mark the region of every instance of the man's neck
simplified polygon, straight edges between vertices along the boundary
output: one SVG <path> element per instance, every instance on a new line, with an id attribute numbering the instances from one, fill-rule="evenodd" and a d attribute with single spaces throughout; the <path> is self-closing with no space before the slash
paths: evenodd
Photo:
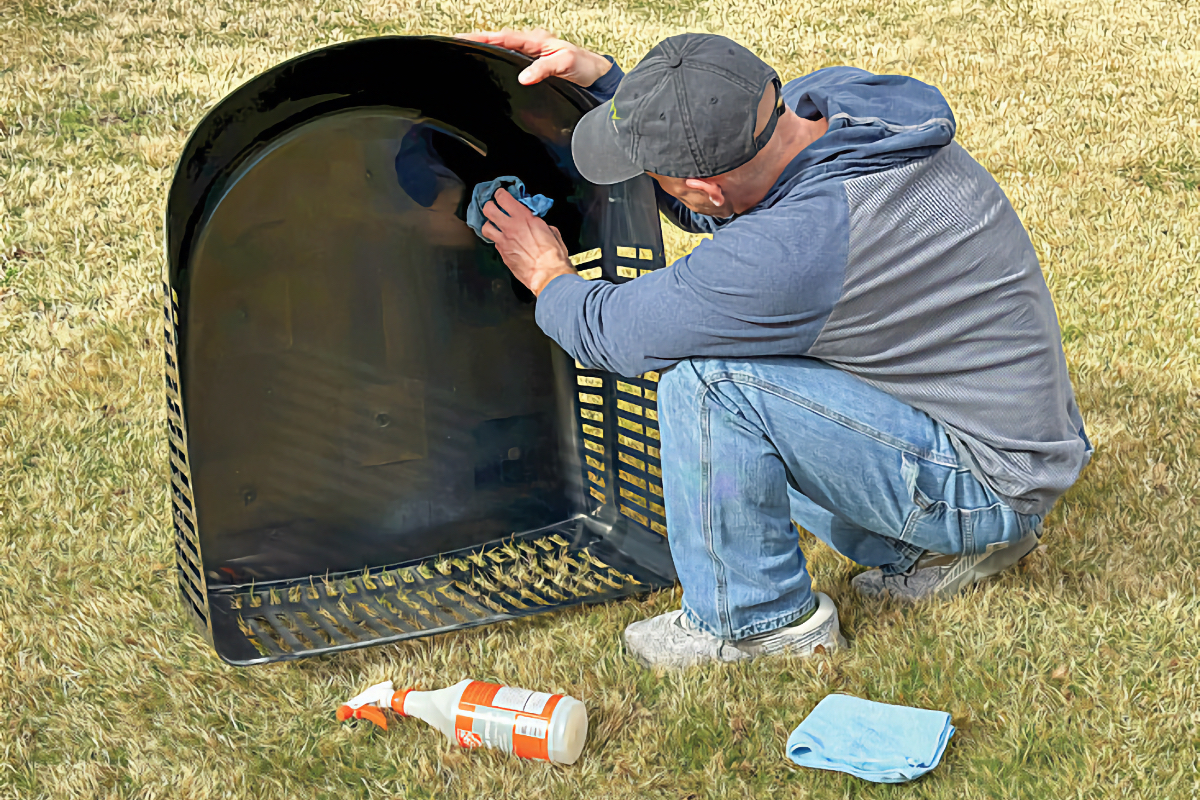
<path id="1" fill-rule="evenodd" d="M 789 164 L 808 146 L 824 135 L 828 128 L 828 120 L 821 118 L 815 121 L 802 118 L 794 114 L 787 114 L 780 122 L 786 122 L 783 141 L 773 170 L 774 174 L 770 185 L 774 184 Z"/>
<path id="2" fill-rule="evenodd" d="M 828 120 L 822 118 L 815 121 L 802 118 L 790 112 L 781 118 L 770 144 L 778 146 L 771 158 L 769 167 L 763 168 L 762 179 L 755 194 L 756 199 L 738 213 L 743 213 L 761 202 L 778 180 L 789 164 L 808 146 L 824 135 L 828 128 Z"/>
<path id="3" fill-rule="evenodd" d="M 802 142 L 796 151 L 796 154 L 821 137 L 828 131 L 828 120 L 824 118 L 820 118 L 814 121 L 798 117 L 797 118 L 801 122 L 805 132 Z"/>

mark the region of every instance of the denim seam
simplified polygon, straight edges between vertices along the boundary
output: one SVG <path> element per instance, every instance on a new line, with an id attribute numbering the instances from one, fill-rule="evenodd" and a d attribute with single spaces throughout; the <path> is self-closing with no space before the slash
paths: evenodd
<path id="1" fill-rule="evenodd" d="M 907 544 L 912 544 L 911 539 L 911 534 L 917 523 L 921 518 L 932 515 L 938 506 L 942 506 L 948 509 L 949 505 L 944 501 L 936 501 L 926 508 L 918 506 L 909 515 L 903 528 L 900 533 L 899 540 Z"/>
<path id="2" fill-rule="evenodd" d="M 695 611 L 691 609 L 685 600 L 681 605 L 681 609 L 693 626 L 713 637 L 727 641 L 740 641 L 755 635 L 772 631 L 782 628 L 806 614 L 818 605 L 818 600 L 814 591 L 806 603 L 798 609 L 777 616 L 773 618 L 752 624 L 731 632 L 730 638 L 725 638 L 723 634 L 715 630 L 703 621 Z"/>
<path id="3" fill-rule="evenodd" d="M 974 526 L 975 515 L 982 512 L 992 511 L 996 509 L 1006 510 L 1015 514 L 1010 507 L 1001 501 L 987 506 L 971 509 L 957 509 L 961 512 L 971 515 L 972 519 L 972 529 Z M 1020 526 L 1020 522 L 1018 519 L 1018 529 Z M 1020 517 L 1019 513 L 1017 516 Z"/>
<path id="4" fill-rule="evenodd" d="M 911 545 L 910 535 L 912 530 L 922 517 L 931 515 L 938 506 L 942 506 L 948 511 L 953 511 L 960 515 L 967 515 L 968 520 L 960 525 L 964 532 L 964 554 L 973 554 L 972 550 L 967 549 L 969 543 L 973 547 L 975 516 L 978 512 L 990 511 L 998 508 L 1011 511 L 1013 510 L 1001 501 L 991 505 L 972 509 L 960 509 L 943 500 L 933 502 L 927 509 L 919 506 L 908 516 L 899 538 L 900 541 Z M 1014 511 L 1018 519 L 1019 530 L 1025 523 L 1023 516 Z"/>
<path id="5" fill-rule="evenodd" d="M 714 608 L 722 633 L 728 629 L 732 634 L 723 564 L 715 551 L 713 540 L 712 504 L 710 495 L 711 489 L 711 451 L 710 410 L 706 402 L 710 389 L 702 379 L 700 386 L 704 388 L 696 393 L 700 409 L 701 430 L 700 434 L 701 488 L 701 532 L 712 563 L 714 583 Z M 724 637 L 720 634 L 715 634 L 720 638 Z"/>
<path id="6" fill-rule="evenodd" d="M 758 634 L 769 632 L 782 628 L 804 615 L 817 606 L 818 601 L 815 592 L 810 592 L 810 596 L 807 602 L 799 609 L 779 615 L 771 619 L 758 622 L 733 632 L 733 641 L 739 641 Z"/>
<path id="7" fill-rule="evenodd" d="M 890 435 L 872 428 L 801 396 L 797 395 L 754 376 L 741 373 L 723 372 L 712 376 L 702 376 L 702 383 L 708 385 L 725 380 L 734 383 L 744 383 L 793 403 L 843 426 L 874 439 L 882 444 L 942 466 L 957 468 L 961 466 L 956 458 L 952 459 L 946 455 L 922 448 L 917 448 Z"/>
<path id="8" fill-rule="evenodd" d="M 720 634 L 714 630 L 711 626 L 704 622 L 694 610 L 689 607 L 686 596 L 681 604 L 681 609 L 686 617 L 689 619 L 693 626 L 710 635 L 718 639 L 722 638 Z"/>
<path id="9" fill-rule="evenodd" d="M 693 399 L 700 409 L 701 425 L 701 521 L 702 533 L 710 558 L 715 586 L 715 608 L 721 631 L 716 631 L 699 616 L 686 600 L 681 604 L 683 612 L 695 627 L 716 638 L 728 641 L 737 641 L 744 638 L 783 627 L 807 613 L 816 605 L 816 596 L 811 591 L 807 602 L 801 608 L 733 630 L 731 617 L 728 607 L 724 563 L 716 553 L 713 542 L 713 505 L 710 498 L 711 482 L 711 447 L 710 418 L 713 408 L 707 401 L 714 388 L 697 369 L 699 380 Z"/>
<path id="10" fill-rule="evenodd" d="M 900 574 L 908 570 L 926 551 L 906 541 L 894 539 L 896 549 L 901 555 L 900 560 L 890 565 L 883 565 L 880 570 L 886 575 L 893 575 Z"/>

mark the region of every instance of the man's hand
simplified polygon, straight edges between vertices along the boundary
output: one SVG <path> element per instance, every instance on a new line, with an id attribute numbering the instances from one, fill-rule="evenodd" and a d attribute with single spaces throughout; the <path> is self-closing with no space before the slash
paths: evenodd
<path id="1" fill-rule="evenodd" d="M 504 189 L 500 189 L 481 209 L 489 221 L 483 225 L 483 234 L 493 240 L 499 254 L 518 280 L 537 297 L 550 281 L 559 275 L 576 274 L 570 263 L 567 249 L 557 228 L 550 227 Z"/>
<path id="2" fill-rule="evenodd" d="M 455 34 L 457 38 L 495 45 L 522 53 L 537 60 L 519 74 L 519 82 L 524 85 L 531 85 L 551 76 L 559 77 L 583 87 L 588 87 L 611 69 L 611 62 L 596 54 L 553 36 L 550 32 L 540 28 L 530 31 L 515 31 L 506 28 L 498 32 L 486 32 L 466 34 Z"/>

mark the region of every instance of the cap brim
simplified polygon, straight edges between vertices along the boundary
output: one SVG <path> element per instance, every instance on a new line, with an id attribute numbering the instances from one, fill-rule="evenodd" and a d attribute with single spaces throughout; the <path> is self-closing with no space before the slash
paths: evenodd
<path id="1" fill-rule="evenodd" d="M 608 116 L 609 110 L 606 103 L 590 111 L 582 117 L 574 130 L 571 143 L 573 160 L 581 176 L 592 183 L 602 185 L 616 184 L 643 174 L 644 170 L 631 162 L 621 151 L 616 139 L 614 128 Z"/>

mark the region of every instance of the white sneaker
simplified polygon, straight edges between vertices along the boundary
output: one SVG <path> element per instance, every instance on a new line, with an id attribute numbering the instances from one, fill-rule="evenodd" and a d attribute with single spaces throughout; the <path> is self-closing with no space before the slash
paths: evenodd
<path id="1" fill-rule="evenodd" d="M 624 641 L 631 655 L 646 668 L 662 667 L 680 669 L 711 661 L 731 662 L 763 656 L 787 654 L 810 657 L 820 645 L 828 654 L 847 644 L 840 633 L 837 609 L 830 597 L 817 592 L 818 607 L 814 615 L 800 625 L 781 628 L 737 641 L 723 640 L 694 627 L 681 609 L 630 624 L 625 630 Z"/>

